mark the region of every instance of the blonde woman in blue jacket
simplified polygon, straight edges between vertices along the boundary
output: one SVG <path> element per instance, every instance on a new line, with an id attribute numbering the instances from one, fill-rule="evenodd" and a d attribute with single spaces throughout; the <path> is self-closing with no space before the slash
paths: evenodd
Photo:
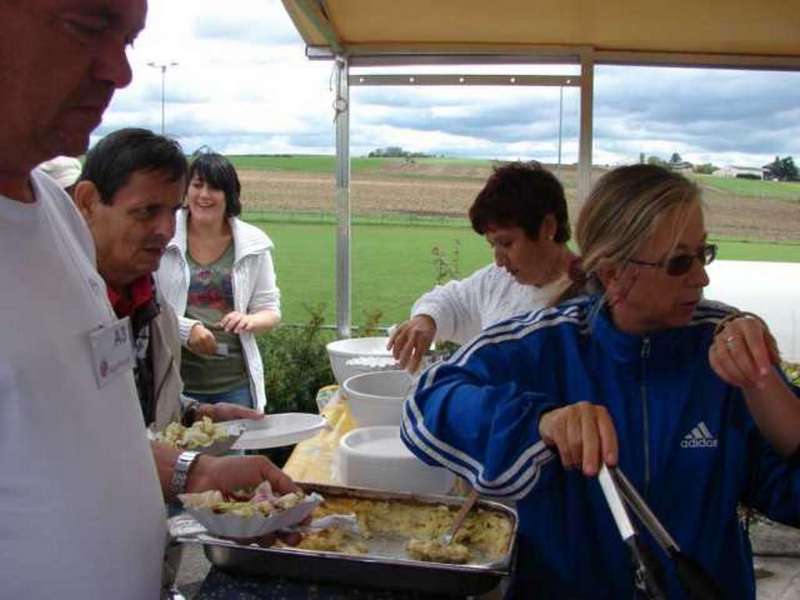
<path id="1" fill-rule="evenodd" d="M 468 479 L 480 493 L 515 500 L 519 516 L 519 554 L 511 597 L 616 599 L 634 597 L 634 567 L 595 478 L 602 463 L 621 467 L 687 556 L 700 563 L 728 598 L 749 600 L 755 597 L 752 552 L 736 512 L 739 504 L 757 508 L 775 520 L 800 526 L 800 399 L 781 374 L 773 339 L 760 319 L 702 297 L 709 280 L 704 267 L 715 258 L 716 247 L 708 242 L 698 187 L 678 174 L 645 164 L 614 169 L 598 181 L 578 217 L 576 237 L 593 292 L 550 308 L 489 327 L 450 359 L 427 370 L 404 406 L 402 438 L 415 454 L 428 463 L 444 466 Z M 692 598 L 680 583 L 674 565 L 647 535 L 640 540 L 653 557 L 667 599 Z"/>
<path id="2" fill-rule="evenodd" d="M 181 370 L 186 395 L 206 403 L 229 402 L 263 411 L 266 404 L 263 367 L 255 336 L 273 328 L 280 323 L 280 297 L 272 258 L 273 242 L 261 230 L 240 220 L 240 183 L 234 167 L 225 157 L 214 153 L 203 153 L 191 164 L 185 206 L 177 215 L 175 236 L 168 245 L 157 275 L 158 286 L 178 316 L 181 339 L 187 350 L 183 352 Z"/>

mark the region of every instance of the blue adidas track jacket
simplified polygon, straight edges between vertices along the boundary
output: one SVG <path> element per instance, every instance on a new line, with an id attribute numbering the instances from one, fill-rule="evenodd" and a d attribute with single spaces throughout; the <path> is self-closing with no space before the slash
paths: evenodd
<path id="1" fill-rule="evenodd" d="M 716 323 L 732 309 L 723 305 L 703 300 L 687 326 L 646 336 L 631 336 L 616 329 L 596 296 L 586 296 L 566 304 L 500 323 L 484 331 L 445 363 L 438 364 L 425 371 L 404 406 L 402 437 L 407 446 L 426 463 L 441 465 L 468 479 L 480 493 L 517 501 L 520 522 L 519 551 L 514 589 L 518 598 L 633 598 L 633 573 L 629 551 L 621 541 L 596 478 L 586 478 L 577 470 L 564 471 L 555 452 L 545 447 L 538 433 L 539 416 L 547 410 L 584 400 L 608 407 L 619 439 L 619 465 L 685 553 L 703 564 L 730 598 L 755 598 L 751 549 L 737 517 L 737 503 L 754 506 L 775 520 L 796 525 L 800 522 L 800 472 L 775 453 L 756 428 L 739 390 L 723 382 L 710 368 L 707 355 Z M 672 565 L 641 526 L 642 538 L 660 564 L 669 598 L 684 598 Z"/>

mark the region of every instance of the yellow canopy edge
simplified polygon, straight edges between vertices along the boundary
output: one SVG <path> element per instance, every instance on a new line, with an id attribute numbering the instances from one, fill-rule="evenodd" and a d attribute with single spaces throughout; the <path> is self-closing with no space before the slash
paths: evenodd
<path id="1" fill-rule="evenodd" d="M 516 46 L 590 47 L 599 51 L 800 57 L 800 0 L 674 0 L 667 2 L 642 0 L 282 0 L 306 45 L 345 49 L 351 55 L 408 52 L 464 53 L 464 48 L 489 51 Z"/>

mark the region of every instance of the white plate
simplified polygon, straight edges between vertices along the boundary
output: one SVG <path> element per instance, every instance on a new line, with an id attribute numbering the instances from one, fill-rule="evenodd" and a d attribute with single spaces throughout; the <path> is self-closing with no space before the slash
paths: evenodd
<path id="1" fill-rule="evenodd" d="M 445 469 L 425 464 L 406 448 L 400 437 L 400 426 L 377 426 L 355 429 L 344 435 L 340 440 L 336 455 L 336 477 L 343 485 L 401 492 L 409 492 L 421 494 L 446 494 L 452 489 L 456 477 Z"/>
<path id="2" fill-rule="evenodd" d="M 265 449 L 296 444 L 315 435 L 326 426 L 327 422 L 323 416 L 309 413 L 283 413 L 269 415 L 262 421 L 248 420 L 254 427 L 245 431 L 231 449 L 236 450 L 248 450 Z"/>

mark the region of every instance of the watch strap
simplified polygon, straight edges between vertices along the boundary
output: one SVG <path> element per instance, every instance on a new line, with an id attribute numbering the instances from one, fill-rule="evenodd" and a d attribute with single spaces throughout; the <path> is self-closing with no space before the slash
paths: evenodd
<path id="1" fill-rule="evenodd" d="M 170 491 L 176 496 L 185 492 L 189 473 L 192 466 L 200 453 L 193 451 L 184 451 L 178 457 L 174 465 L 172 476 L 170 482 Z"/>

